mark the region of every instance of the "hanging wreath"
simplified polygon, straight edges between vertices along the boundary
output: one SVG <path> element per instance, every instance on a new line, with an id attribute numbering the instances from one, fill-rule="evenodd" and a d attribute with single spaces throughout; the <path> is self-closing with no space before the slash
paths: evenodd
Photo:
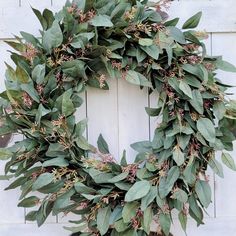
<path id="1" fill-rule="evenodd" d="M 39 204 L 39 210 L 28 212 L 26 221 L 37 221 L 39 226 L 43 224 L 50 213 L 56 214 L 72 212 L 78 216 L 77 226 L 68 229 L 81 235 L 143 236 L 150 234 L 150 227 L 153 220 L 158 224 L 154 232 L 169 235 L 173 210 L 177 209 L 182 227 L 186 232 L 187 216 L 190 215 L 199 225 L 203 223 L 203 210 L 208 207 L 211 201 L 211 190 L 206 172 L 209 165 L 217 175 L 223 177 L 222 166 L 215 156 L 216 151 L 222 151 L 222 162 L 232 169 L 236 169 L 233 159 L 227 151 L 232 151 L 235 138 L 233 122 L 236 117 L 236 103 L 228 99 L 226 89 L 231 86 L 222 83 L 216 76 L 216 69 L 236 72 L 236 68 L 221 58 L 207 56 L 203 41 L 207 33 L 191 30 L 198 25 L 202 13 L 198 13 L 185 22 L 181 30 L 176 27 L 178 19 L 167 21 L 167 14 L 161 9 L 168 1 L 153 3 L 147 1 L 121 0 L 76 0 L 72 3 L 67 2 L 64 8 L 55 15 L 47 9 L 41 14 L 38 10 L 32 9 L 42 24 L 41 39 L 22 31 L 21 36 L 7 43 L 17 51 L 11 52 L 11 57 L 17 67 L 14 69 L 6 63 L 6 91 L 1 94 L 1 121 L 0 134 L 17 133 L 23 135 L 23 140 L 17 142 L 11 147 L 0 149 L 0 158 L 7 161 L 4 173 L 15 178 L 7 189 L 21 188 L 19 207 L 34 207 Z M 110 154 L 108 145 L 100 134 L 97 144 L 98 148 L 91 146 L 83 135 L 87 125 L 87 120 L 75 122 L 75 111 L 83 102 L 81 96 L 88 86 L 104 89 L 108 89 L 109 79 L 125 80 L 142 88 L 148 87 L 149 92 L 158 91 L 156 108 L 146 108 L 146 112 L 151 116 L 160 116 L 162 121 L 157 127 L 152 141 L 141 141 L 130 146 L 138 152 L 134 163 L 128 164 L 124 153 L 120 163 Z M 44 198 L 40 199 L 34 191 L 44 193 Z"/>

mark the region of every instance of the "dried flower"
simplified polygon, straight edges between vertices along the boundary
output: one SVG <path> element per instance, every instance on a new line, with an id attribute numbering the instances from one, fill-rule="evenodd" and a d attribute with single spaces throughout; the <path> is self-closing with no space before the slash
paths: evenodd
<path id="1" fill-rule="evenodd" d="M 30 109 L 32 107 L 33 101 L 32 99 L 27 92 L 23 92 L 23 102 L 26 107 Z"/>
<path id="2" fill-rule="evenodd" d="M 39 95 L 42 95 L 44 90 L 44 86 L 40 84 L 39 83 L 36 87 L 36 89 Z"/>
<path id="3" fill-rule="evenodd" d="M 31 62 L 29 63 L 32 63 L 34 58 L 37 56 L 38 52 L 38 50 L 30 43 L 26 43 L 26 45 L 25 52 L 22 52 L 22 56 L 24 57 L 29 61 Z"/>
<path id="4" fill-rule="evenodd" d="M 99 78 L 99 84 L 100 88 L 104 88 L 106 84 L 105 85 L 106 77 L 103 73 Z"/>
<path id="5" fill-rule="evenodd" d="M 112 60 L 111 64 L 113 69 L 116 69 L 121 70 L 122 68 L 122 63 L 121 62 L 117 62 L 114 60 Z"/>

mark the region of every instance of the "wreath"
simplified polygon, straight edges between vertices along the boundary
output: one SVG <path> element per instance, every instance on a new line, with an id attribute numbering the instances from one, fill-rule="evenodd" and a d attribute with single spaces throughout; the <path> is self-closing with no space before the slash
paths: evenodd
<path id="1" fill-rule="evenodd" d="M 236 170 L 233 159 L 227 151 L 232 151 L 234 138 L 234 120 L 236 116 L 236 103 L 228 98 L 227 88 L 231 86 L 222 83 L 217 77 L 216 70 L 236 72 L 236 67 L 218 57 L 207 56 L 205 46 L 202 40 L 207 37 L 206 33 L 192 30 L 198 25 L 201 15 L 201 11 L 185 22 L 181 30 L 176 27 L 179 18 L 168 20 L 163 8 L 169 1 L 164 0 L 155 3 L 131 0 L 74 0 L 73 3 L 67 2 L 64 8 L 55 14 L 46 8 L 42 13 L 33 9 L 43 28 L 40 39 L 26 32 L 21 32 L 21 36 L 7 43 L 14 48 L 11 57 L 17 68 L 6 65 L 6 91 L 1 94 L 1 135 L 12 133 L 22 134 L 24 138 L 10 147 L 0 149 L 0 158 L 8 161 L 5 166 L 5 174 L 15 179 L 6 189 L 20 188 L 22 192 L 20 198 L 19 207 L 34 207 L 38 205 L 40 209 L 29 212 L 26 217 L 26 221 L 36 221 L 40 227 L 52 211 L 54 215 L 71 212 L 78 215 L 78 221 L 73 221 L 77 226 L 66 228 L 79 235 L 145 236 L 150 234 L 151 222 L 156 221 L 155 233 L 169 235 L 174 209 L 178 211 L 178 218 L 185 232 L 188 214 L 199 224 L 203 224 L 203 212 L 211 203 L 211 190 L 206 172 L 209 166 L 218 176 L 223 176 L 222 166 L 215 156 L 216 151 L 222 151 L 222 162 L 231 169 Z M 133 164 L 127 163 L 125 151 L 119 164 L 110 153 L 108 146 L 101 134 L 98 139 L 97 148 L 89 144 L 84 135 L 88 120 L 75 121 L 75 111 L 83 102 L 81 96 L 88 86 L 109 90 L 109 79 L 125 80 L 142 88 L 147 87 L 150 93 L 154 91 L 158 93 L 156 100 L 157 107 L 145 109 L 149 116 L 160 117 L 161 121 L 156 127 L 153 141 L 141 141 L 130 145 L 138 153 Z M 43 193 L 43 198 L 38 197 L 35 191 Z"/>

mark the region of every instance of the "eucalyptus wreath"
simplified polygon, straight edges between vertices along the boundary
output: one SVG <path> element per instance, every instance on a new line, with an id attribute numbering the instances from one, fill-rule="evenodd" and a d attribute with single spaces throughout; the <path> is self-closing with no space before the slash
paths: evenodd
<path id="1" fill-rule="evenodd" d="M 163 0 L 156 3 L 134 0 L 75 0 L 71 3 L 67 2 L 62 10 L 55 14 L 46 8 L 43 13 L 33 9 L 42 26 L 40 38 L 22 31 L 21 36 L 7 42 L 15 50 L 11 52 L 11 57 L 15 64 L 15 69 L 6 63 L 6 90 L 1 95 L 1 122 L 0 135 L 15 133 L 23 135 L 23 140 L 16 142 L 13 146 L 0 149 L 0 159 L 7 160 L 5 167 L 5 175 L 14 179 L 6 189 L 20 188 L 22 192 L 18 206 L 28 208 L 38 206 L 39 208 L 28 213 L 26 217 L 26 221 L 36 221 L 40 227 L 52 211 L 54 215 L 71 212 L 78 215 L 78 221 L 71 221 L 77 226 L 66 228 L 79 235 L 145 236 L 149 235 L 152 222 L 157 222 L 153 232 L 169 235 L 174 210 L 178 212 L 178 218 L 185 232 L 188 214 L 199 224 L 203 224 L 203 212 L 211 202 L 211 189 L 206 171 L 209 167 L 218 175 L 223 177 L 222 165 L 215 154 L 219 150 L 222 154 L 222 162 L 231 169 L 236 170 L 235 164 L 228 151 L 232 151 L 235 138 L 234 131 L 236 115 L 236 102 L 230 100 L 227 90 L 230 86 L 223 83 L 217 78 L 216 70 L 236 72 L 236 67 L 218 57 L 208 56 L 202 40 L 207 37 L 207 33 L 192 30 L 200 23 L 201 11 L 186 21 L 181 29 L 177 28 L 178 18 L 167 21 L 167 15 L 162 9 L 169 1 Z M 138 153 L 134 162 L 128 164 L 125 151 L 119 163 L 110 153 L 108 145 L 101 134 L 98 138 L 97 147 L 90 145 L 84 135 L 88 120 L 75 121 L 75 110 L 83 104 L 82 95 L 88 86 L 99 88 L 104 90 L 109 89 L 109 79 L 125 80 L 142 88 L 147 87 L 149 92 L 156 94 L 156 108 L 145 107 L 149 116 L 159 117 L 160 122 L 155 130 L 153 140 L 141 141 L 130 145 Z M 40 198 L 36 192 L 42 193 Z"/>

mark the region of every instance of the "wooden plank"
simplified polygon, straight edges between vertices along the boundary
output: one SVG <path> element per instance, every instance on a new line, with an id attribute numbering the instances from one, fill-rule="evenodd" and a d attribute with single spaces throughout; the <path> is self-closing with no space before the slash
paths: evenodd
<path id="1" fill-rule="evenodd" d="M 172 17 L 177 17 L 181 16 L 180 25 L 191 16 L 197 12 L 201 10 L 203 14 L 202 20 L 198 28 L 207 30 L 209 32 L 236 32 L 236 15 L 235 0 L 227 0 L 227 4 L 222 4 L 221 0 L 208 1 L 204 0 L 194 1 L 196 0 L 182 0 L 180 1 L 175 1 L 173 2 L 169 11 L 169 15 Z M 21 8 L 19 8 L 19 0 L 9 0 L 7 1 L 0 1 L 0 14 L 1 18 L 0 29 L 0 38 L 8 38 L 12 36 L 12 34 L 19 34 L 20 30 L 28 31 L 34 34 L 38 34 L 38 30 L 40 26 L 36 18 L 33 14 L 30 8 L 30 5 L 39 9 L 50 8 L 52 2 L 54 11 L 60 10 L 63 6 L 65 2 L 64 0 L 45 0 L 41 1 L 33 0 L 21 0 Z M 11 19 L 15 19 L 14 21 Z"/>
<path id="2" fill-rule="evenodd" d="M 12 17 L 15 16 L 16 9 L 20 8 L 19 7 L 19 0 L 13 0 L 3 1 L 1 0 L 0 3 L 0 38 L 5 38 L 10 37 L 12 36 L 11 31 L 11 30 L 15 28 L 16 22 L 11 18 L 15 19 Z"/>
<path id="3" fill-rule="evenodd" d="M 92 145 L 97 146 L 97 140 L 99 135 L 102 134 L 104 138 L 108 143 L 111 154 L 117 159 L 118 157 L 118 128 L 117 105 L 117 81 L 114 79 L 109 79 L 108 81 L 110 89 L 106 91 L 94 88 L 89 88 L 87 98 L 87 104 L 88 126 L 88 140 Z"/>
<path id="4" fill-rule="evenodd" d="M 31 6 L 40 10 L 51 7 L 51 0 L 44 0 L 40 1 L 34 0 L 21 0 L 21 6 L 19 6 L 19 1 L 17 0 L 18 1 L 9 0 L 9 2 L 13 2 L 12 3 L 6 6 L 4 4 L 1 10 L 0 37 L 1 38 L 12 38 L 13 35 L 19 35 L 20 30 L 21 31 L 25 31 L 31 33 L 35 35 L 39 35 L 39 29 L 41 29 L 40 23 L 39 22 L 37 18 L 34 14 L 31 8 Z M 0 1 L 0 7 L 2 6 L 1 5 L 3 1 Z"/>
<path id="5" fill-rule="evenodd" d="M 127 159 L 131 164 L 134 160 L 137 152 L 133 150 L 129 145 L 133 143 L 145 140 L 149 140 L 149 119 L 144 108 L 148 106 L 148 93 L 146 87 L 142 90 L 137 86 L 131 84 L 119 78 L 118 83 L 118 101 L 119 123 L 119 156 L 121 156 L 124 149 L 127 151 Z"/>
<path id="6" fill-rule="evenodd" d="M 235 216 L 236 214 L 235 192 L 236 186 L 236 182 L 234 181 L 235 177 L 235 172 L 231 171 L 225 166 L 224 171 L 225 179 L 216 178 L 216 216 Z M 236 65 L 235 57 L 236 59 L 236 43 L 235 45 L 236 37 L 236 33 L 232 34 L 213 34 L 212 43 L 213 55 L 223 55 L 223 59 L 224 59 Z M 218 74 L 218 78 L 219 78 L 225 83 L 236 85 L 236 74 L 232 73 L 224 72 L 220 71 Z M 235 94 L 232 96 L 230 98 L 236 99 L 236 88 L 232 88 L 232 89 L 227 90 Z M 236 145 L 234 145 L 234 150 L 231 154 L 234 158 L 236 153 Z M 220 159 L 220 154 L 218 154 L 218 159 Z"/>
<path id="7" fill-rule="evenodd" d="M 65 4 L 67 2 L 64 0 L 52 0 L 52 5 L 53 9 L 55 12 L 61 10 Z"/>
<path id="8" fill-rule="evenodd" d="M 0 56 L 1 54 L 0 61 L 0 69 L 1 67 L 0 74 L 0 92 L 3 92 L 5 89 L 4 81 L 5 79 L 5 73 L 6 67 L 4 62 L 8 62 L 7 63 L 12 65 L 13 64 L 12 60 L 11 62 L 10 53 L 6 51 L 11 49 L 7 44 L 2 41 L 0 41 Z"/>
<path id="9" fill-rule="evenodd" d="M 63 229 L 64 224 L 46 224 L 38 228 L 36 224 L 0 224 L 0 235 L 7 236 L 12 236 L 17 234 L 17 236 L 40 236 L 44 235 L 57 236 L 62 236 L 69 235 L 69 232 Z M 226 217 L 228 218 L 206 219 L 204 225 L 197 227 L 195 222 L 191 221 L 188 222 L 187 234 L 191 236 L 207 236 L 211 235 L 216 236 L 220 236 L 225 235 L 230 236 L 234 236 L 236 231 L 236 217 Z M 171 232 L 176 236 L 185 236 L 185 234 L 182 230 L 177 220 L 174 220 L 174 224 L 173 224 Z M 155 230 L 155 227 L 152 228 Z M 68 226 L 68 224 L 65 225 Z"/>
<path id="10" fill-rule="evenodd" d="M 216 236 L 220 236 L 225 235 L 234 236 L 236 231 L 236 226 L 235 221 L 236 223 L 236 217 L 231 217 L 227 218 L 209 218 L 204 220 L 205 225 L 200 225 L 202 226 L 197 227 L 196 223 L 192 220 L 188 220 L 187 231 L 187 235 L 194 236 L 211 236 L 209 235 Z M 172 232 L 174 236 L 186 236 L 186 235 L 182 230 L 178 220 L 174 220 L 174 225 L 173 223 L 172 228 L 171 232 Z"/>
<path id="11" fill-rule="evenodd" d="M 36 224 L 31 224 L 33 223 L 27 224 L 17 224 L 11 223 L 13 224 L 0 224 L 0 235 L 5 236 L 11 236 L 15 235 L 20 236 L 49 236 L 47 235 L 54 236 L 61 236 L 70 235 L 70 232 L 63 229 L 64 224 L 45 224 L 39 228 L 38 227 Z"/>
<path id="12" fill-rule="evenodd" d="M 202 30 L 205 30 L 209 32 L 236 32 L 236 13 L 235 0 L 229 0 L 225 1 L 219 0 L 215 0 L 211 1 L 207 0 L 182 0 L 178 1 L 173 1 L 170 8 L 169 13 L 170 17 L 180 17 L 180 26 L 190 17 L 200 11 L 203 11 L 203 16 L 198 28 Z"/>

